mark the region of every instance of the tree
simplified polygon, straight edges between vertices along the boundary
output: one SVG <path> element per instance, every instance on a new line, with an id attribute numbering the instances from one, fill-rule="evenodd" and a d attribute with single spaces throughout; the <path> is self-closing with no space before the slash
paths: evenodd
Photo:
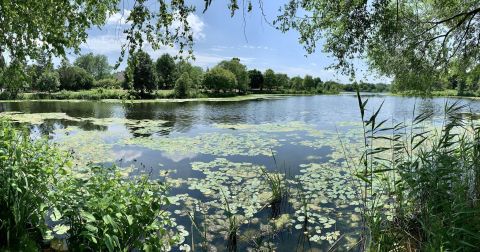
<path id="1" fill-rule="evenodd" d="M 260 89 L 261 91 L 263 90 L 264 82 L 264 78 L 262 72 L 256 69 L 254 69 L 249 71 L 248 70 L 249 80 L 250 80 L 249 85 L 251 89 Z"/>
<path id="2" fill-rule="evenodd" d="M 26 70 L 31 80 L 31 87 L 32 89 L 43 90 L 40 86 L 43 84 L 39 83 L 41 77 L 43 73 L 47 72 L 51 72 L 54 71 L 54 67 L 52 61 L 51 62 L 51 57 L 52 56 L 47 53 L 44 52 L 40 54 L 39 58 L 36 59 L 36 64 L 30 65 L 26 67 Z"/>
<path id="3" fill-rule="evenodd" d="M 189 76 L 192 81 L 192 83 L 191 87 L 195 89 L 200 89 L 203 83 L 203 77 L 204 73 L 202 68 L 197 66 L 193 66 L 192 64 L 187 61 L 183 60 L 181 60 L 176 64 L 175 71 L 175 79 L 177 79 L 184 73 L 188 73 Z"/>
<path id="4" fill-rule="evenodd" d="M 282 12 L 274 22 L 275 26 L 282 31 L 295 30 L 299 32 L 300 42 L 304 46 L 308 53 L 314 52 L 319 40 L 325 41 L 323 48 L 324 52 L 331 53 L 336 59 L 335 68 L 340 70 L 344 73 L 354 74 L 354 59 L 360 57 L 367 58 L 370 67 L 387 76 L 395 77 L 395 85 L 400 85 L 400 89 L 409 88 L 419 85 L 416 89 L 426 89 L 435 83 L 440 70 L 445 70 L 451 60 L 460 60 L 466 63 L 467 68 L 472 68 L 478 61 L 480 35 L 478 31 L 480 27 L 480 7 L 477 0 L 457 1 L 416 1 L 412 0 L 396 1 L 375 0 L 371 1 L 350 1 L 346 0 L 332 1 L 291 0 L 282 8 Z M 415 80 L 415 78 L 428 81 L 427 83 Z M 403 85 L 405 81 L 409 81 L 409 85 Z"/>
<path id="5" fill-rule="evenodd" d="M 313 77 L 309 75 L 305 75 L 304 79 L 303 80 L 303 89 L 310 91 L 315 88 L 315 83 Z"/>
<path id="6" fill-rule="evenodd" d="M 237 84 L 235 75 L 231 72 L 230 71 L 220 67 L 215 67 L 205 73 L 204 81 L 204 85 L 207 89 L 214 90 L 217 92 L 220 90 L 226 91 L 235 88 Z"/>
<path id="7" fill-rule="evenodd" d="M 6 94 L 11 98 L 17 98 L 18 93 L 28 88 L 31 82 L 31 80 L 28 75 L 26 69 L 26 64 L 24 61 L 17 59 L 13 59 L 9 66 L 4 69 L 2 77 L 0 81 L 0 88 L 5 89 Z"/>
<path id="8" fill-rule="evenodd" d="M 155 74 L 157 79 L 157 83 L 160 88 L 167 89 L 172 88 L 175 82 L 176 78 L 176 73 L 180 74 L 181 76 L 182 72 L 178 72 L 178 69 L 176 72 L 176 67 L 177 67 L 173 58 L 168 54 L 164 54 L 159 57 L 155 63 Z"/>
<path id="9" fill-rule="evenodd" d="M 264 84 L 266 88 L 270 91 L 272 90 L 272 88 L 276 86 L 276 80 L 274 71 L 271 69 L 267 69 L 264 74 Z"/>
<path id="10" fill-rule="evenodd" d="M 122 0 L 80 1 L 50 0 L 52 1 L 2 1 L 0 8 L 0 46 L 0 54 L 7 51 L 12 58 L 21 60 L 38 58 L 41 52 L 46 52 L 56 56 L 64 56 L 68 48 L 76 52 L 80 51 L 80 46 L 88 36 L 87 30 L 92 27 L 100 27 L 106 23 L 108 17 L 113 13 L 118 12 Z M 126 40 L 121 52 L 121 60 L 127 51 L 130 55 L 142 48 L 143 43 L 149 43 L 155 50 L 164 45 L 177 45 L 181 53 L 187 50 L 191 52 L 193 45 L 194 33 L 188 21 L 190 14 L 196 9 L 184 1 L 166 1 L 157 0 L 158 8 L 150 8 L 151 1 L 137 1 L 126 19 L 129 25 L 124 31 Z M 205 10 L 208 8 L 210 0 L 205 0 L 206 5 Z"/>
<path id="11" fill-rule="evenodd" d="M 276 76 L 275 77 L 277 85 L 276 84 L 277 89 L 282 88 L 282 89 L 287 88 L 288 88 L 289 84 L 289 78 L 287 74 L 278 73 L 274 75 Z"/>
<path id="12" fill-rule="evenodd" d="M 82 68 L 85 70 L 97 80 L 103 79 L 108 77 L 111 75 L 112 67 L 109 65 L 107 56 L 103 55 L 95 55 L 91 53 L 79 56 L 74 62 L 74 65 Z"/>
<path id="13" fill-rule="evenodd" d="M 189 73 L 183 73 L 177 80 L 175 83 L 174 92 L 175 90 L 175 97 L 180 98 L 184 98 L 188 96 L 190 87 L 192 86 L 192 82 L 188 74 Z"/>
<path id="14" fill-rule="evenodd" d="M 139 91 L 143 94 L 146 92 L 149 93 L 153 91 L 156 87 L 155 81 L 153 73 L 153 63 L 148 53 L 143 51 L 139 51 L 132 55 L 131 55 L 128 61 L 125 79 L 128 84 L 128 86 L 133 88 L 134 90 Z"/>
<path id="15" fill-rule="evenodd" d="M 323 83 L 321 79 L 318 77 L 316 77 L 313 79 L 314 83 L 314 88 L 317 90 L 321 90 L 322 88 L 322 83 Z"/>
<path id="16" fill-rule="evenodd" d="M 301 77 L 297 76 L 290 79 L 290 88 L 295 90 L 299 90 L 303 89 L 303 79 Z"/>
<path id="17" fill-rule="evenodd" d="M 53 92 L 57 91 L 60 86 L 60 78 L 58 72 L 54 71 L 44 71 L 40 76 L 37 82 L 36 87 L 39 91 Z"/>
<path id="18" fill-rule="evenodd" d="M 249 81 L 248 79 L 248 75 L 246 66 L 240 63 L 240 59 L 238 58 L 233 58 L 232 60 L 228 61 L 223 61 L 218 64 L 217 67 L 221 67 L 228 70 L 234 74 L 236 78 L 237 82 L 237 86 L 236 87 L 240 92 L 244 92 L 247 90 Z"/>
<path id="19" fill-rule="evenodd" d="M 71 90 L 75 91 L 80 90 L 91 89 L 93 85 L 94 79 L 91 75 L 81 68 L 76 66 L 71 66 L 62 63 L 61 67 L 58 70 L 59 77 L 60 83 L 60 88 L 66 90 Z"/>

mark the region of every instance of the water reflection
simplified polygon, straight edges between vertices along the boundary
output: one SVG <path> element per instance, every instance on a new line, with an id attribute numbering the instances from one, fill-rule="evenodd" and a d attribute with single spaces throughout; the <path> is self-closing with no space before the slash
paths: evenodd
<path id="1" fill-rule="evenodd" d="M 232 180 L 239 179 L 234 185 L 246 195 L 251 195 L 249 190 L 242 191 L 246 181 L 252 182 L 252 178 L 245 175 L 245 181 L 237 170 L 245 164 L 252 164 L 264 167 L 269 172 L 278 171 L 273 158 L 260 151 L 273 148 L 279 165 L 294 177 L 302 173 L 299 167 L 309 164 L 325 164 L 331 161 L 343 162 L 342 158 L 330 156 L 335 150 L 331 140 L 320 133 L 328 130 L 335 131 L 338 125 L 345 122 L 360 122 L 357 97 L 350 94 L 334 96 L 303 96 L 274 100 L 264 100 L 233 102 L 140 103 L 64 102 L 12 102 L 0 103 L 0 111 L 20 111 L 26 113 L 41 113 L 50 112 L 64 113 L 73 118 L 58 120 L 46 119 L 42 124 L 31 126 L 31 130 L 43 135 L 47 135 L 75 143 L 70 148 L 83 151 L 95 158 L 111 157 L 106 163 L 116 163 L 123 167 L 134 166 L 133 175 L 146 173 L 154 179 L 161 177 L 162 172 L 172 171 L 171 178 L 177 178 L 203 185 L 205 177 L 214 173 L 219 176 L 211 177 L 210 183 L 219 183 L 224 186 L 232 185 Z M 307 220 L 308 215 L 297 223 L 304 223 L 298 229 L 290 228 L 272 235 L 267 222 L 275 217 L 279 218 L 286 213 L 292 214 L 299 208 L 288 200 L 282 200 L 283 204 L 266 206 L 253 216 L 260 220 L 260 224 L 247 224 L 240 227 L 240 233 L 246 234 L 253 229 L 252 236 L 247 239 L 241 236 L 237 245 L 243 249 L 247 247 L 260 248 L 281 243 L 285 245 L 280 250 L 288 251 L 318 248 L 318 243 L 311 241 L 314 225 Z M 432 112 L 437 116 L 441 114 L 445 98 L 423 99 L 370 95 L 367 110 L 372 111 L 377 110 L 384 101 L 382 117 L 399 121 L 412 118 L 412 108 L 417 107 L 417 113 Z M 219 158 L 226 159 L 227 164 L 233 165 L 231 169 L 218 172 L 219 167 L 208 169 L 203 172 L 192 169 L 192 161 L 207 164 Z M 189 185 L 185 184 L 171 189 L 173 193 L 185 193 L 199 200 L 214 202 L 219 199 L 209 198 L 198 189 L 189 189 Z M 289 131 L 290 121 L 313 127 L 319 139 L 304 133 Z M 265 123 L 273 125 L 287 126 L 287 131 L 273 131 L 252 127 Z M 211 243 L 223 248 L 226 243 L 220 233 L 214 233 L 217 239 Z M 323 215 L 323 210 L 336 207 L 329 201 L 316 211 Z M 473 101 L 470 105 L 473 112 L 480 112 L 480 103 Z M 311 200 L 323 197 L 326 191 L 312 189 L 316 194 Z M 127 145 L 124 140 L 138 140 L 149 139 L 148 144 L 140 141 Z M 190 223 L 188 218 L 178 217 L 179 223 L 186 226 Z M 254 129 L 250 131 L 233 130 L 228 128 L 241 128 L 242 125 Z M 325 171 L 324 167 L 316 167 L 310 175 L 318 175 L 318 171 Z M 352 126 L 343 128 L 340 134 L 348 135 Z M 340 225 L 334 227 L 342 232 L 352 228 Z M 328 177 L 329 182 L 343 179 L 341 174 L 336 177 Z M 336 184 L 339 190 L 345 190 L 344 184 Z M 314 141 L 309 145 L 301 145 L 302 141 Z M 340 211 L 351 212 L 350 205 Z M 229 124 L 220 129 L 216 124 Z M 109 118 L 109 120 L 95 120 L 91 118 Z M 311 176 L 303 176 L 307 184 Z M 272 139 L 276 140 L 275 144 L 267 144 Z M 164 145 L 156 145 L 167 138 Z M 184 152 L 179 151 L 183 146 L 187 146 Z M 72 131 L 56 130 L 74 128 Z M 217 205 L 213 205 L 212 209 L 219 210 Z M 228 151 L 236 148 L 242 151 Z M 315 178 L 316 182 L 323 178 Z M 227 167 L 221 163 L 221 168 Z"/>

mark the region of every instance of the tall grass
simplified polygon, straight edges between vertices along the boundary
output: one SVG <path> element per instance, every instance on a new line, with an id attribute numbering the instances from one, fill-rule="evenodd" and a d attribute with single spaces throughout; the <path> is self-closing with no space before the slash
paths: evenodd
<path id="1" fill-rule="evenodd" d="M 360 162 L 362 169 L 357 171 L 356 175 L 363 183 L 363 200 L 364 232 L 363 250 L 380 251 L 478 251 L 480 247 L 480 208 L 478 204 L 480 180 L 479 156 L 480 128 L 476 124 L 461 117 L 459 112 L 466 108 L 458 103 L 445 103 L 443 125 L 436 128 L 427 126 L 432 113 L 412 114 L 411 123 L 393 123 L 389 127 L 386 120 L 379 120 L 381 106 L 368 117 L 366 107 L 368 100 L 363 101 L 357 93 L 364 132 L 364 151 Z"/>

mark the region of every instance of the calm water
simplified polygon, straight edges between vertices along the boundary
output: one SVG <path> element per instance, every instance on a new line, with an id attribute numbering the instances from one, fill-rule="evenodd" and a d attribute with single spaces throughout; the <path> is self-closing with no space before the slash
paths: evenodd
<path id="1" fill-rule="evenodd" d="M 274 99 L 227 102 L 141 103 L 106 103 L 90 101 L 78 102 L 51 101 L 33 102 L 0 102 L 0 111 L 29 126 L 34 136 L 44 135 L 63 148 L 74 152 L 79 161 L 79 165 L 89 162 L 111 164 L 128 167 L 130 176 L 147 172 L 153 179 L 160 178 L 172 182 L 171 195 L 179 201 L 169 209 L 176 218 L 178 223 L 190 230 L 191 222 L 186 213 L 195 210 L 199 214 L 198 220 L 208 222 L 210 249 L 225 250 L 225 221 L 219 187 L 228 192 L 228 199 L 245 221 L 240 227 L 239 246 L 241 250 L 249 248 L 274 248 L 279 251 L 304 250 L 308 249 L 327 250 L 338 235 L 337 230 L 341 235 L 355 230 L 355 205 L 347 201 L 353 201 L 352 190 L 342 179 L 345 175 L 345 164 L 340 152 L 339 137 L 348 139 L 347 148 L 357 148 L 360 117 L 357 99 L 352 93 L 332 96 L 299 96 Z M 283 203 L 279 214 L 275 213 L 262 197 L 268 190 L 262 175 L 262 167 L 270 172 L 282 172 L 295 184 L 306 188 L 306 199 L 312 207 L 308 211 L 313 215 L 307 238 L 303 234 L 303 228 L 295 227 L 303 221 L 298 193 Z M 380 95 L 368 95 L 370 112 L 377 108 L 384 102 L 381 117 L 401 121 L 411 119 L 414 106 L 418 112 L 433 111 L 437 119 L 441 117 L 445 98 L 428 99 L 395 97 Z M 287 225 L 272 230 L 272 215 L 274 220 L 283 214 L 288 215 Z M 480 112 L 480 102 L 472 100 L 459 100 L 475 112 Z M 198 244 L 201 240 L 194 230 L 194 242 Z M 22 119 L 10 112 L 24 112 Z M 323 172 L 330 169 L 337 170 L 336 174 Z M 185 244 L 191 244 L 191 234 L 186 239 Z M 348 246 L 346 240 L 341 246 Z"/>

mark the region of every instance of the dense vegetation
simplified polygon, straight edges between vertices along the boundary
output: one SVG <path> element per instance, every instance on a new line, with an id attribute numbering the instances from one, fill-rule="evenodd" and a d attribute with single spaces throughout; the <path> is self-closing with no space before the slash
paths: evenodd
<path id="1" fill-rule="evenodd" d="M 146 176 L 126 178 L 117 167 L 73 167 L 72 158 L 58 150 L 44 139 L 32 140 L 28 130 L 16 130 L 6 121 L 0 121 L 0 206 L 0 250 L 9 249 L 16 251 L 38 251 L 43 245 L 45 240 L 49 241 L 63 235 L 68 235 L 67 244 L 69 249 L 76 251 L 92 250 L 97 251 L 125 251 L 140 249 L 145 251 L 158 250 L 167 250 L 182 239 L 180 233 L 173 229 L 176 225 L 170 218 L 165 209 L 169 203 L 165 195 L 166 185 Z"/>
<path id="2" fill-rule="evenodd" d="M 365 206 L 363 212 L 365 224 L 368 230 L 364 229 L 366 239 L 371 235 L 371 242 L 364 241 L 364 247 L 374 251 L 451 251 L 455 250 L 468 251 L 477 251 L 480 247 L 480 209 L 478 201 L 480 194 L 480 167 L 478 161 L 480 151 L 478 147 L 480 128 L 474 121 L 463 117 L 460 112 L 466 107 L 457 103 L 444 103 L 444 124 L 439 128 L 431 128 L 425 122 L 431 118 L 433 111 L 419 114 L 413 113 L 410 121 L 390 124 L 394 126 L 385 126 L 385 122 L 379 119 L 381 107 L 368 116 L 365 109 L 368 100 L 364 101 L 358 96 L 364 131 L 364 151 L 358 167 L 363 167 L 363 171 L 358 169 L 355 175 L 363 181 L 358 185 L 363 187 L 363 199 Z M 389 208 L 384 207 L 385 202 L 393 203 Z"/>
<path id="3" fill-rule="evenodd" d="M 138 1 L 127 19 L 132 25 L 123 31 L 128 39 L 120 58 L 129 55 L 124 81 L 113 77 L 103 56 L 84 55 L 71 65 L 65 60 L 57 70 L 50 62 L 49 55 L 64 56 L 68 49 L 79 50 L 80 44 L 86 40 L 88 27 L 105 25 L 107 16 L 119 10 L 119 0 L 88 1 L 3 1 L 0 5 L 0 66 L 2 95 L 12 99 L 26 91 L 51 93 L 60 90 L 88 90 L 94 87 L 111 88 L 123 87 L 129 95 L 148 97 L 159 89 L 174 89 L 173 96 L 188 97 L 200 92 L 215 93 L 245 93 L 248 89 L 269 92 L 332 93 L 339 91 L 338 85 L 309 76 L 291 78 L 268 68 L 264 73 L 257 70 L 247 70 L 238 59 L 222 62 L 205 72 L 181 60 L 176 62 L 165 55 L 155 62 L 141 49 L 144 42 L 156 49 L 163 45 L 178 45 L 181 52 L 193 49 L 193 37 L 187 17 L 195 9 L 182 1 L 157 1 L 160 8 L 149 9 L 150 1 Z M 365 102 L 358 97 L 364 131 L 365 150 L 358 163 L 352 162 L 363 200 L 361 250 L 478 251 L 480 223 L 478 201 L 480 196 L 479 139 L 480 131 L 477 125 L 458 116 L 461 108 L 455 104 L 445 106 L 444 124 L 439 131 L 422 126 L 429 114 L 414 115 L 411 124 L 394 122 L 394 126 L 385 128 L 386 121 L 377 121 L 379 110 L 366 117 Z M 144 177 L 126 179 L 114 168 L 83 167 L 83 173 L 74 169 L 66 156 L 42 140 L 32 141 L 29 133 L 15 130 L 3 121 L 0 125 L 0 244 L 2 249 L 21 250 L 39 249 L 44 239 L 50 239 L 49 234 L 66 234 L 69 248 L 83 250 L 138 250 L 167 249 L 182 238 L 166 229 L 174 225 L 162 209 L 168 202 L 164 196 L 165 185 Z M 480 31 L 480 6 L 477 0 L 456 1 L 388 1 L 384 0 L 354 1 L 291 0 L 283 6 L 273 25 L 282 31 L 296 30 L 308 53 L 313 53 L 319 41 L 325 41 L 323 50 L 338 59 L 334 67 L 354 76 L 354 59 L 364 57 L 371 68 L 394 79 L 393 92 L 418 92 L 447 91 L 459 95 L 477 95 L 479 88 L 478 76 Z M 238 226 L 234 215 L 228 211 L 230 220 L 229 239 L 236 241 Z M 233 16 L 240 7 L 237 0 L 230 0 L 228 7 Z M 3 57 L 4 51 L 12 58 L 7 65 Z M 249 12 L 253 9 L 251 0 L 243 8 Z M 58 224 L 51 230 L 46 224 L 47 220 Z M 36 60 L 36 65 L 28 65 L 26 60 Z M 388 210 L 383 207 L 384 200 L 390 202 Z M 205 0 L 205 11 L 213 1 Z M 272 178 L 272 188 L 279 184 Z M 175 23 L 179 29 L 170 29 Z"/>
<path id="4" fill-rule="evenodd" d="M 71 64 L 66 59 L 62 60 L 60 66 L 55 69 L 48 55 L 44 54 L 35 64 L 15 63 L 0 65 L 0 88 L 4 90 L 0 95 L 4 98 L 50 98 L 54 99 L 87 98 L 99 99 L 106 98 L 114 98 L 118 99 L 135 97 L 146 98 L 180 98 L 229 95 L 239 95 L 253 92 L 261 93 L 318 94 L 330 94 L 342 91 L 355 91 L 354 84 L 345 85 L 332 81 L 323 82 L 320 78 L 307 75 L 302 78 L 298 76 L 292 77 L 282 73 L 275 73 L 272 69 L 268 69 L 263 73 L 257 69 L 249 70 L 237 58 L 227 61 L 223 61 L 205 72 L 201 67 L 195 66 L 184 60 L 175 61 L 173 57 L 168 54 L 163 55 L 154 61 L 146 52 L 138 51 L 128 59 L 128 65 L 124 72 L 112 73 L 112 68 L 104 55 L 85 54 L 80 56 Z M 388 92 L 388 86 L 384 84 L 375 84 L 360 83 L 359 88 L 366 92 Z M 157 90 L 173 90 L 169 96 Z M 34 93 L 31 95 L 25 95 L 21 93 Z M 68 91 L 83 91 L 78 93 Z"/>

